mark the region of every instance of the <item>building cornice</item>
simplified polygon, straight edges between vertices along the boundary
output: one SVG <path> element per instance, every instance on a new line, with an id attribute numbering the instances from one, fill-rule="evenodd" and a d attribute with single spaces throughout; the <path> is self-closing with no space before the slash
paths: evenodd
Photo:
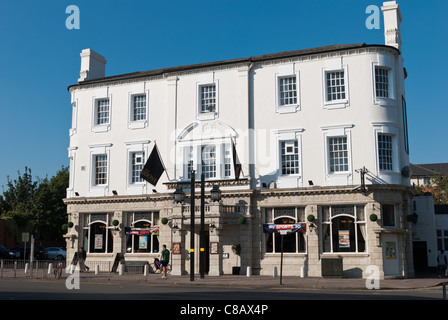
<path id="1" fill-rule="evenodd" d="M 155 79 L 166 79 L 176 75 L 180 75 L 195 72 L 209 71 L 231 67 L 236 68 L 242 68 L 255 63 L 277 62 L 279 63 L 293 59 L 301 58 L 306 60 L 310 57 L 321 58 L 325 58 L 333 54 L 351 53 L 355 52 L 358 53 L 365 52 L 371 49 L 380 49 L 390 51 L 399 55 L 400 51 L 394 47 L 383 45 L 369 45 L 365 43 L 360 44 L 340 45 L 334 45 L 309 49 L 297 50 L 283 52 L 249 57 L 196 64 L 150 70 L 113 76 L 87 81 L 80 82 L 68 87 L 68 91 L 71 92 L 78 88 L 93 88 L 98 86 L 124 84 L 139 81 L 145 81 Z"/>

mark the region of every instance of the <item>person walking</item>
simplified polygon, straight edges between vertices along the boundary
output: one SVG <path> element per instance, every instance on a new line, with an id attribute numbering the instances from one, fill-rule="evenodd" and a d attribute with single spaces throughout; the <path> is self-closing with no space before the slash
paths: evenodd
<path id="1" fill-rule="evenodd" d="M 437 258 L 438 266 L 438 273 L 439 277 L 445 277 L 446 268 L 448 264 L 446 254 L 445 256 L 444 250 L 441 250 L 441 252 L 438 256 Z"/>
<path id="2" fill-rule="evenodd" d="M 162 247 L 163 247 L 163 251 L 162 249 L 160 258 L 163 270 L 163 273 L 162 278 L 166 278 L 167 274 L 167 266 L 169 262 L 170 252 L 166 247 L 165 243 Z"/>
<path id="3" fill-rule="evenodd" d="M 90 268 L 89 267 L 85 265 L 86 256 L 86 252 L 83 247 L 80 247 L 80 249 L 78 253 L 78 257 L 80 266 L 80 271 L 82 272 L 86 270 L 89 271 Z"/>

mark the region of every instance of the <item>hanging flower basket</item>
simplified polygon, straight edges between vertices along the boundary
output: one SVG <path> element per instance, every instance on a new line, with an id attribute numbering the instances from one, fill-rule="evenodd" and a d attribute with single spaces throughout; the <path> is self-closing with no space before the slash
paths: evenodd
<path id="1" fill-rule="evenodd" d="M 113 220 L 112 223 L 113 227 L 114 225 L 115 227 L 119 225 L 119 221 L 117 220 Z"/>
<path id="2" fill-rule="evenodd" d="M 162 224 L 166 225 L 168 223 L 168 219 L 166 218 L 162 218 L 161 220 Z"/>
<path id="3" fill-rule="evenodd" d="M 73 222 L 68 222 L 67 225 L 68 228 L 72 228 L 74 226 Z"/>
<path id="4" fill-rule="evenodd" d="M 313 222 L 315 220 L 315 216 L 311 214 L 307 216 L 307 218 L 308 222 Z"/>
<path id="5" fill-rule="evenodd" d="M 406 220 L 407 218 L 407 221 L 415 224 L 416 222 L 417 224 L 418 216 L 418 215 L 414 213 L 414 214 L 407 215 Z"/>
<path id="6" fill-rule="evenodd" d="M 67 231 L 68 227 L 68 224 L 63 224 L 62 226 L 62 230 L 65 231 Z"/>
<path id="7" fill-rule="evenodd" d="M 244 217 L 239 217 L 239 223 L 241 224 L 245 224 L 246 222 L 246 218 Z"/>
<path id="8" fill-rule="evenodd" d="M 378 218 L 376 214 L 371 214 L 369 218 L 371 219 L 369 220 L 373 222 L 377 221 Z"/>

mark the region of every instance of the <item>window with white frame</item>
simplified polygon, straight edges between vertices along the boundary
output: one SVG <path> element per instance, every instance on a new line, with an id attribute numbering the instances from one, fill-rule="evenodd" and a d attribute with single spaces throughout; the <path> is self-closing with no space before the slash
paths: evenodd
<path id="1" fill-rule="evenodd" d="M 323 252 L 327 253 L 346 252 L 365 252 L 366 230 L 365 209 L 365 205 L 338 205 L 334 206 L 322 206 L 319 209 L 321 215 L 322 241 Z"/>
<path id="2" fill-rule="evenodd" d="M 296 76 L 292 76 L 288 77 L 280 77 L 278 81 L 279 81 L 279 105 L 282 106 L 293 105 L 297 104 L 297 95 Z"/>
<path id="3" fill-rule="evenodd" d="M 399 129 L 397 125 L 389 123 L 373 123 L 374 128 L 376 160 L 377 172 L 381 175 L 383 179 L 397 177 L 399 177 L 395 175 L 400 171 L 398 155 L 398 141 Z M 393 180 L 388 180 L 390 184 Z"/>
<path id="4" fill-rule="evenodd" d="M 130 181 L 132 184 L 144 182 L 140 175 L 144 165 L 144 158 L 145 160 L 144 152 L 132 152 L 131 155 L 131 176 L 130 174 L 131 181 Z"/>
<path id="5" fill-rule="evenodd" d="M 81 218 L 83 222 L 83 229 L 82 240 L 80 240 L 81 246 L 84 246 L 84 249 L 89 253 L 113 253 L 113 245 L 112 226 L 110 226 L 110 222 L 111 218 L 109 213 L 93 213 L 91 214 L 82 214 Z"/>
<path id="6" fill-rule="evenodd" d="M 199 87 L 200 91 L 200 109 L 201 113 L 216 112 L 216 85 L 214 84 L 209 84 L 207 85 L 202 85 Z"/>
<path id="7" fill-rule="evenodd" d="M 280 141 L 281 147 L 281 175 L 299 174 L 299 152 L 298 143 L 297 139 L 292 141 Z"/>
<path id="8" fill-rule="evenodd" d="M 195 144 L 181 147 L 183 155 L 182 156 L 182 161 L 183 175 L 179 178 L 186 180 L 191 180 L 191 169 L 195 170 L 195 178 L 198 180 L 203 173 L 206 179 L 232 179 L 234 176 L 234 172 L 233 155 L 230 143 L 223 142 L 221 143 Z"/>
<path id="9" fill-rule="evenodd" d="M 99 186 L 107 185 L 108 177 L 108 167 L 107 154 L 99 154 L 94 156 L 94 164 L 95 168 L 94 175 L 94 185 Z"/>
<path id="10" fill-rule="evenodd" d="M 349 164 L 348 151 L 347 136 L 341 136 L 337 137 L 328 137 L 329 161 L 329 173 L 346 172 L 349 170 Z"/>
<path id="11" fill-rule="evenodd" d="M 141 212 L 127 213 L 127 219 L 126 224 L 128 232 L 126 234 L 126 253 L 159 253 L 159 243 L 158 239 L 159 231 L 159 211 L 153 212 Z"/>
<path id="12" fill-rule="evenodd" d="M 106 196 L 108 192 L 109 182 L 109 171 L 110 149 L 113 144 L 103 144 L 99 145 L 90 145 L 90 179 L 89 196 Z"/>
<path id="13" fill-rule="evenodd" d="M 97 99 L 96 101 L 95 124 L 98 125 L 102 125 L 109 124 L 110 122 L 110 102 L 108 98 L 104 99 Z"/>
<path id="14" fill-rule="evenodd" d="M 306 245 L 305 234 L 301 231 L 293 232 L 283 236 L 278 233 L 266 233 L 265 242 L 266 253 L 281 253 L 282 247 L 281 249 L 282 237 L 283 237 L 283 252 L 288 253 L 306 253 Z M 265 222 L 269 224 L 295 224 L 300 223 L 305 224 L 305 207 L 280 207 L 278 208 L 265 208 Z"/>
<path id="15" fill-rule="evenodd" d="M 143 95 L 133 95 L 132 98 L 132 121 L 141 121 L 146 120 L 147 116 L 147 105 L 146 107 L 147 99 L 146 94 L 141 94 Z"/>
<path id="16" fill-rule="evenodd" d="M 384 134 L 380 133 L 378 135 L 378 158 L 379 170 L 382 171 L 392 171 L 393 169 L 393 151 L 392 136 L 388 134 Z"/>
<path id="17" fill-rule="evenodd" d="M 207 146 L 202 146 L 201 151 L 201 164 L 202 162 L 201 174 L 205 174 L 204 175 L 206 179 L 214 178 L 217 176 L 216 167 L 216 146 L 214 145 L 205 145 Z"/>
<path id="18" fill-rule="evenodd" d="M 326 100 L 329 102 L 334 101 L 345 100 L 346 98 L 345 75 L 344 70 L 336 71 L 326 72 Z"/>
<path id="19" fill-rule="evenodd" d="M 232 151 L 230 148 L 230 144 L 225 144 L 224 147 L 224 177 L 226 178 L 230 178 L 232 175 Z"/>
<path id="20" fill-rule="evenodd" d="M 389 98 L 389 69 L 387 68 L 376 66 L 375 69 L 375 87 L 376 97 L 383 98 Z"/>

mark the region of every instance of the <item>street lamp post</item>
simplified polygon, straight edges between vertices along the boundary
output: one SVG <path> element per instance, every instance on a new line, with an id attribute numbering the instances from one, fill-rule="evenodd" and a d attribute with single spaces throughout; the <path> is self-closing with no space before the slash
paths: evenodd
<path id="1" fill-rule="evenodd" d="M 195 220 L 195 170 L 191 170 L 191 190 L 190 205 L 191 203 L 190 212 L 190 281 L 194 281 L 194 252 Z"/>
<path id="2" fill-rule="evenodd" d="M 205 177 L 203 173 L 201 175 L 201 205 L 200 226 L 200 254 L 199 259 L 200 259 L 199 263 L 200 263 L 199 267 L 200 271 L 200 278 L 203 279 L 204 277 L 204 268 L 205 256 L 204 258 L 205 252 L 204 246 L 205 238 L 204 240 L 205 235 L 204 233 L 205 207 Z"/>

